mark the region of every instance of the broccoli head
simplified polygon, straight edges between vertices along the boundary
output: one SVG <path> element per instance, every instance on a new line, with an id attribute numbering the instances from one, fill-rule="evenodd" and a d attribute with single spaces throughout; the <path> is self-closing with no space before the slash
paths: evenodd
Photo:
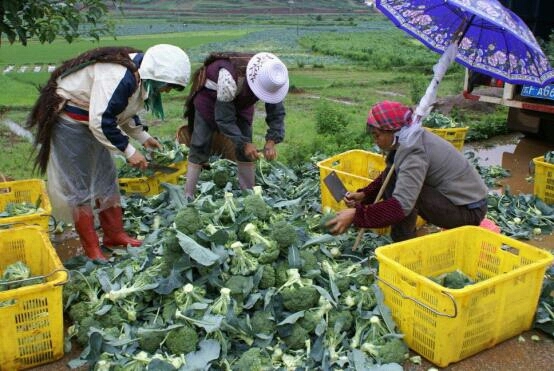
<path id="1" fill-rule="evenodd" d="M 346 276 L 342 276 L 336 277 L 335 282 L 335 283 L 337 287 L 340 292 L 345 292 L 349 290 L 350 289 L 351 281 L 351 277 L 344 275 Z"/>
<path id="2" fill-rule="evenodd" d="M 99 317 L 99 321 L 103 328 L 112 327 L 118 327 L 126 322 L 126 317 L 122 309 L 117 306 L 112 306 L 112 308 L 105 314 Z"/>
<path id="3" fill-rule="evenodd" d="M 137 332 L 138 337 L 138 341 L 140 349 L 149 353 L 154 353 L 158 350 L 166 335 L 165 331 L 160 329 L 140 328 Z"/>
<path id="4" fill-rule="evenodd" d="M 102 326 L 93 316 L 89 315 L 89 316 L 85 318 L 77 324 L 77 336 L 76 341 L 82 346 L 86 346 L 89 341 L 89 333 L 90 329 L 94 327 L 101 330 Z"/>
<path id="5" fill-rule="evenodd" d="M 262 220 L 267 220 L 271 214 L 270 208 L 262 197 L 260 185 L 253 188 L 253 193 L 246 195 L 243 199 L 243 206 L 244 210 L 247 214 L 255 217 Z"/>
<path id="6" fill-rule="evenodd" d="M 463 288 L 468 285 L 473 284 L 472 280 L 462 272 L 456 269 L 455 271 L 445 274 L 442 286 L 449 288 L 455 289 L 459 289 Z"/>
<path id="7" fill-rule="evenodd" d="M 283 336 L 283 341 L 287 344 L 288 348 L 293 350 L 297 350 L 305 348 L 306 340 L 310 339 L 308 331 L 298 324 L 293 324 L 289 334 L 287 336 Z"/>
<path id="8" fill-rule="evenodd" d="M 271 358 L 265 351 L 257 347 L 253 347 L 244 352 L 237 361 L 232 367 L 232 370 L 237 371 L 242 371 L 246 370 L 251 371 L 267 371 L 273 369 L 272 365 Z"/>
<path id="9" fill-rule="evenodd" d="M 275 287 L 279 287 L 286 283 L 288 279 L 288 275 L 287 272 L 289 268 L 289 264 L 286 260 L 282 260 L 276 263 L 275 272 Z"/>
<path id="10" fill-rule="evenodd" d="M 334 329 L 338 332 L 346 331 L 350 330 L 353 324 L 354 319 L 350 311 L 346 310 L 332 310 L 329 312 L 328 327 Z"/>
<path id="11" fill-rule="evenodd" d="M 236 241 L 230 246 L 233 251 L 234 255 L 231 256 L 230 261 L 230 272 L 235 275 L 250 275 L 258 269 L 259 263 L 257 259 L 253 255 L 248 252 L 244 251 L 243 246 L 244 246 L 240 241 Z"/>
<path id="12" fill-rule="evenodd" d="M 280 220 L 273 223 L 271 233 L 271 238 L 278 243 L 277 244 L 281 249 L 285 249 L 294 244 L 298 241 L 298 235 L 296 229 L 288 221 L 284 220 Z"/>
<path id="13" fill-rule="evenodd" d="M 222 168 L 218 168 L 213 171 L 212 178 L 212 180 L 218 188 L 223 188 L 226 186 L 230 179 L 229 173 L 227 169 Z"/>
<path id="14" fill-rule="evenodd" d="M 408 358 L 409 354 L 409 350 L 407 346 L 403 340 L 398 338 L 394 338 L 388 340 L 382 345 L 366 344 L 365 343 L 362 347 L 363 350 L 369 349 L 369 353 L 381 364 L 393 363 L 397 363 L 401 364 Z"/>
<path id="15" fill-rule="evenodd" d="M 300 251 L 300 255 L 302 262 L 301 271 L 302 273 L 306 273 L 319 270 L 319 267 L 317 257 L 311 250 L 306 250 L 306 249 Z"/>
<path id="16" fill-rule="evenodd" d="M 310 333 L 314 331 L 319 323 L 321 322 L 322 318 L 321 313 L 318 309 L 314 308 L 311 309 L 307 310 L 306 310 L 303 317 L 299 319 L 298 324 Z"/>
<path id="17" fill-rule="evenodd" d="M 268 247 L 265 247 L 258 257 L 258 262 L 261 264 L 269 264 L 275 261 L 279 258 L 280 252 L 280 251 L 276 244 L 273 244 Z"/>
<path id="18" fill-rule="evenodd" d="M 257 334 L 270 334 L 275 331 L 275 323 L 272 314 L 268 311 L 261 310 L 254 312 L 250 320 L 250 321 L 253 332 Z"/>
<path id="19" fill-rule="evenodd" d="M 254 223 L 247 223 L 244 227 L 244 231 L 248 236 L 251 243 L 260 245 L 263 248 L 261 252 L 258 256 L 258 261 L 262 264 L 266 264 L 271 263 L 277 260 L 279 256 L 280 252 L 279 248 L 276 242 L 263 236 L 259 231 L 257 227 Z"/>
<path id="20" fill-rule="evenodd" d="M 91 306 L 87 303 L 85 301 L 82 301 L 72 304 L 69 310 L 69 316 L 71 320 L 75 322 L 79 322 L 86 318 L 91 316 Z"/>
<path id="21" fill-rule="evenodd" d="M 164 344 L 172 354 L 178 355 L 185 354 L 195 351 L 199 340 L 196 330 L 191 327 L 187 326 L 183 326 L 172 330 L 168 333 Z"/>
<path id="22" fill-rule="evenodd" d="M 312 286 L 293 286 L 284 288 L 281 292 L 281 294 L 283 301 L 283 306 L 288 310 L 292 312 L 296 312 L 309 309 L 317 305 L 319 300 L 320 296 L 319 292 Z"/>
<path id="23" fill-rule="evenodd" d="M 244 298 L 250 293 L 253 287 L 253 279 L 251 276 L 231 275 L 225 282 L 224 286 L 229 288 L 231 296 L 233 296 L 237 301 L 242 303 Z"/>
<path id="24" fill-rule="evenodd" d="M 190 235 L 194 235 L 198 230 L 202 229 L 203 225 L 199 211 L 196 208 L 187 206 L 179 210 L 176 215 L 174 221 L 176 229 L 185 234 Z"/>
<path id="25" fill-rule="evenodd" d="M 260 280 L 258 286 L 261 289 L 267 289 L 275 286 L 276 274 L 275 270 L 272 265 L 266 264 L 265 264 L 261 266 L 262 271 L 262 275 Z"/>

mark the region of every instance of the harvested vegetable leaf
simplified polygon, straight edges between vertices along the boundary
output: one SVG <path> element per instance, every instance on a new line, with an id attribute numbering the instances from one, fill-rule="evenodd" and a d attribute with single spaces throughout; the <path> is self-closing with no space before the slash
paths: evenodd
<path id="1" fill-rule="evenodd" d="M 18 216 L 35 214 L 44 212 L 44 209 L 40 207 L 40 201 L 35 204 L 26 202 L 22 202 L 18 203 L 14 202 L 10 202 L 6 204 L 4 210 L 0 214 L 0 218 L 5 217 L 11 217 Z"/>
<path id="2" fill-rule="evenodd" d="M 475 283 L 471 278 L 458 269 L 454 271 L 441 274 L 441 275 L 430 277 L 429 278 L 435 282 L 447 288 L 458 289 L 464 288 L 465 286 L 470 285 Z"/>

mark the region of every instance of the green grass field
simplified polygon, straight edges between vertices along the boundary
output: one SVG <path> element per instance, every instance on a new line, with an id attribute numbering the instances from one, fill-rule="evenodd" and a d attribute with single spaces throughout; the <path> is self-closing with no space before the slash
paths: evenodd
<path id="1" fill-rule="evenodd" d="M 186 50 L 195 68 L 209 51 L 228 50 L 272 51 L 280 56 L 289 68 L 291 90 L 286 99 L 287 114 L 285 143 L 279 144 L 280 160 L 286 162 L 308 160 L 315 150 L 331 151 L 330 156 L 339 150 L 357 145 L 372 145 L 363 134 L 367 111 L 372 104 L 383 99 L 392 99 L 414 105 L 414 98 L 423 92 L 429 79 L 432 65 L 438 56 L 393 27 L 377 17 L 360 26 L 339 26 L 297 29 L 286 25 L 278 26 L 250 25 L 246 27 L 233 26 L 209 30 L 192 24 L 187 32 L 148 33 L 149 25 L 139 24 L 146 34 L 135 34 L 103 39 L 97 43 L 82 39 L 70 44 L 60 40 L 46 45 L 31 43 L 27 46 L 2 44 L 0 51 L 0 67 L 17 66 L 16 70 L 0 75 L 0 83 L 4 90 L 0 97 L 0 143 L 8 153 L 0 159 L 0 173 L 18 179 L 36 176 L 31 173 L 32 163 L 29 159 L 31 148 L 29 142 L 11 134 L 1 122 L 9 119 L 23 126 L 26 116 L 38 96 L 38 87 L 48 79 L 49 72 L 16 72 L 20 66 L 55 65 L 93 47 L 111 45 L 125 45 L 143 49 L 158 43 L 172 43 Z M 183 122 L 183 105 L 186 92 L 164 95 L 165 121 L 154 120 L 149 113 L 144 113 L 144 121 L 150 125 L 153 134 L 162 138 L 173 137 Z M 345 137 L 340 139 L 344 144 L 330 143 L 336 139 L 318 135 L 316 115 L 323 107 L 338 112 L 348 123 Z M 462 68 L 451 68 L 440 87 L 439 95 L 451 95 L 461 92 Z M 254 125 L 256 144 L 262 145 L 266 127 L 264 122 L 263 107 L 259 104 Z M 134 24 L 127 20 L 123 25 L 131 30 Z M 394 60 L 388 64 L 383 61 L 393 56 Z M 165 24 L 157 19 L 153 24 Z M 402 48 L 393 48 L 401 42 Z"/>

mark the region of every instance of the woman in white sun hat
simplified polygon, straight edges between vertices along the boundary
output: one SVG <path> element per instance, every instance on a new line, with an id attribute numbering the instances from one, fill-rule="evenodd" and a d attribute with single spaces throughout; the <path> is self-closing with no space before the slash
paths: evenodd
<path id="1" fill-rule="evenodd" d="M 84 251 L 89 258 L 104 260 L 95 226 L 95 211 L 98 215 L 103 234 L 103 246 L 139 246 L 142 242 L 131 237 L 124 231 L 122 210 L 115 165 L 110 152 L 121 153 L 133 167 L 144 169 L 148 166 L 146 159 L 132 144 L 130 137 L 146 148 L 161 147 L 160 143 L 149 134 L 137 114 L 145 109 L 163 120 L 161 94 L 172 89 L 184 90 L 190 78 L 190 62 L 186 53 L 179 47 L 166 44 L 157 44 L 143 52 L 129 47 L 105 47 L 93 49 L 65 62 L 54 71 L 35 104 L 27 121 L 27 127 L 36 127 L 37 131 L 35 142 L 37 153 L 35 163 L 41 174 L 48 173 L 48 191 L 56 217 L 73 221 Z"/>
<path id="2" fill-rule="evenodd" d="M 210 54 L 199 69 L 193 74 L 191 92 L 187 100 L 185 116 L 188 120 L 191 133 L 190 148 L 188 157 L 187 180 L 185 186 L 185 193 L 188 198 L 193 198 L 202 166 L 206 164 L 211 153 L 211 146 L 214 133 L 219 131 L 234 143 L 236 151 L 238 178 L 241 189 L 251 189 L 255 183 L 255 162 L 260 155 L 252 139 L 253 131 L 252 127 L 255 104 L 259 99 L 265 103 L 267 129 L 263 154 L 268 161 L 277 158 L 276 145 L 284 139 L 284 127 L 285 109 L 283 103 L 289 87 L 288 71 L 284 63 L 275 55 L 265 52 L 255 54 L 228 52 Z"/>

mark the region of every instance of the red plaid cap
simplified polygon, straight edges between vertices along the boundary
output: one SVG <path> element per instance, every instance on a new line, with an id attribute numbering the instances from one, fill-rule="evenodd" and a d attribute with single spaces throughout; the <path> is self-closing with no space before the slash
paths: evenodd
<path id="1" fill-rule="evenodd" d="M 398 130 L 411 122 L 412 113 L 412 109 L 398 102 L 390 101 L 383 101 L 374 105 L 369 112 L 367 122 L 368 127 L 374 127 L 383 130 L 389 130 L 393 131 Z"/>

